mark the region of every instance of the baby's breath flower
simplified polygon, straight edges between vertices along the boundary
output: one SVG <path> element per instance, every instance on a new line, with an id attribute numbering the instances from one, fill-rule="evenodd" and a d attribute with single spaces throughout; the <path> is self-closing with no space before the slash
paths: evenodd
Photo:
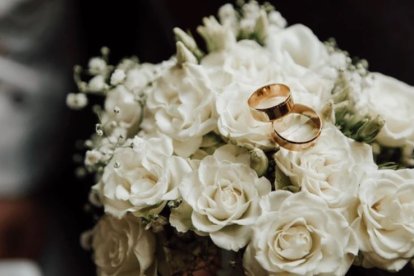
<path id="1" fill-rule="evenodd" d="M 95 58 L 91 58 L 88 65 L 89 72 L 94 75 L 96 75 L 101 74 L 105 72 L 107 68 L 107 64 L 105 60 L 99 57 L 93 57 Z"/>
<path id="2" fill-rule="evenodd" d="M 88 101 L 88 100 L 85 94 L 81 93 L 69 93 L 66 98 L 66 105 L 72 109 L 78 110 L 76 109 L 81 109 L 87 105 Z"/>
<path id="3" fill-rule="evenodd" d="M 111 85 L 117 85 L 124 81 L 126 75 L 124 71 L 125 70 L 120 69 L 116 69 L 111 76 L 111 77 L 110 81 Z"/>

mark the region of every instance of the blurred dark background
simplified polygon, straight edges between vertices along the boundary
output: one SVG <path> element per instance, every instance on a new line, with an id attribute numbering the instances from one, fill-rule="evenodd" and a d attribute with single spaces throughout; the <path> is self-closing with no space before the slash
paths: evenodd
<path id="1" fill-rule="evenodd" d="M 58 33 L 59 37 L 49 50 L 63 72 L 66 91 L 62 91 L 63 95 L 76 90 L 72 80 L 72 66 L 76 64 L 86 65 L 90 57 L 99 55 L 99 49 L 103 46 L 108 46 L 111 51 L 111 61 L 115 63 L 124 56 L 136 55 L 144 62 L 159 62 L 171 56 L 176 51 L 172 31 L 175 26 L 195 32 L 195 28 L 201 21 L 202 17 L 216 13 L 219 7 L 227 1 L 156 0 L 90 1 L 66 1 Z M 54 150 L 55 161 L 50 164 L 40 184 L 30 193 L 17 202 L 31 202 L 27 208 L 35 211 L 25 222 L 30 222 L 37 241 L 33 246 L 37 246 L 39 250 L 23 250 L 4 257 L 31 257 L 39 259 L 47 275 L 94 275 L 94 269 L 89 252 L 82 251 L 79 244 L 80 233 L 93 225 L 93 219 L 84 209 L 89 190 L 94 178 L 90 177 L 79 180 L 74 175 L 76 165 L 72 156 L 77 152 L 76 145 L 78 140 L 87 139 L 94 129 L 95 119 L 89 109 L 78 111 L 70 111 L 64 107 L 64 98 L 62 97 L 56 131 L 50 133 L 55 136 L 53 142 L 56 146 Z M 407 0 L 394 1 L 378 0 L 353 1 L 307 0 L 270 1 L 282 14 L 287 20 L 289 24 L 302 23 L 310 27 L 322 41 L 334 36 L 340 48 L 347 50 L 353 56 L 365 58 L 369 61 L 371 71 L 380 71 L 414 85 L 414 75 L 412 67 L 414 63 L 414 2 Z M 364 270 L 354 267 L 348 275 L 392 275 L 378 270 Z M 394 275 L 414 275 L 414 271 L 408 268 Z M 32 5 L 31 9 L 36 9 L 36 5 Z M 38 215 L 39 219 L 32 219 Z"/>

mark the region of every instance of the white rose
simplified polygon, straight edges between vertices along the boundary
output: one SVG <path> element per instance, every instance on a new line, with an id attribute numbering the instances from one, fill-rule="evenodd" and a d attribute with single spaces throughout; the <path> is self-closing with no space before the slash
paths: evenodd
<path id="1" fill-rule="evenodd" d="M 320 76 L 306 68 L 301 68 L 297 66 L 288 71 L 282 61 L 276 59 L 274 54 L 268 49 L 261 46 L 256 42 L 251 40 L 243 40 L 238 42 L 228 49 L 208 54 L 202 59 L 201 64 L 207 73 L 216 93 L 220 95 L 230 90 L 234 93 L 244 92 L 248 93 L 252 93 L 261 86 L 272 83 L 283 83 L 289 86 L 295 101 L 315 107 L 320 108 L 321 96 L 330 98 L 330 93 L 334 84 L 334 79 L 327 79 Z"/>
<path id="2" fill-rule="evenodd" d="M 94 260 L 97 267 L 97 274 L 100 276 L 121 276 L 136 275 L 142 276 L 157 275 L 156 271 L 155 254 L 156 242 L 154 236 L 150 231 L 146 231 L 140 221 L 131 215 L 127 216 L 122 219 L 118 219 L 107 215 L 101 218 L 93 230 L 92 243 L 92 247 L 94 251 Z"/>
<path id="3" fill-rule="evenodd" d="M 206 71 L 216 92 L 220 95 L 230 85 L 238 83 L 258 88 L 270 82 L 273 82 L 279 79 L 283 70 L 272 57 L 269 51 L 261 46 L 257 42 L 250 40 L 242 40 L 233 45 L 231 48 L 221 51 L 211 53 L 207 55 L 202 59 L 201 64 Z"/>
<path id="4" fill-rule="evenodd" d="M 254 41 L 245 40 L 239 42 L 229 49 L 222 51 L 212 53 L 203 58 L 201 64 L 208 74 L 217 96 L 216 105 L 216 109 L 219 115 L 218 128 L 221 134 L 242 144 L 245 143 L 255 144 L 263 148 L 271 148 L 275 146 L 270 138 L 271 131 L 271 125 L 255 120 L 251 115 L 247 102 L 248 97 L 257 89 L 265 84 L 275 82 L 280 79 L 280 74 L 281 70 L 276 63 L 272 62 L 272 58 L 266 50 Z"/>
<path id="5" fill-rule="evenodd" d="M 229 86 L 227 91 L 217 97 L 217 111 L 219 115 L 218 126 L 219 132 L 225 137 L 237 142 L 242 145 L 245 144 L 250 144 L 265 149 L 271 149 L 275 147 L 272 137 L 272 124 L 267 123 L 256 120 L 252 115 L 249 107 L 247 101 L 254 89 L 250 86 L 246 86 L 239 83 L 234 83 L 233 85 Z"/>
<path id="6" fill-rule="evenodd" d="M 360 204 L 358 210 L 358 218 L 353 225 L 360 241 L 360 249 L 363 254 L 363 260 L 362 265 L 365 267 L 371 267 L 375 266 L 392 271 L 397 271 L 403 268 L 410 259 L 414 257 L 414 214 L 414 170 L 410 169 L 405 169 L 401 170 L 380 170 L 377 176 L 369 179 L 361 185 L 359 193 Z"/>
<path id="7" fill-rule="evenodd" d="M 275 155 L 276 165 L 283 173 L 289 177 L 293 185 L 300 187 L 301 190 L 309 192 L 323 199 L 332 208 L 348 209 L 352 212 L 356 210 L 353 207 L 358 195 L 358 189 L 361 182 L 369 171 L 376 170 L 377 167 L 373 160 L 372 148 L 367 144 L 356 142 L 346 137 L 334 125 L 327 125 L 322 131 L 321 136 L 314 147 L 303 151 L 289 151 L 282 148 Z"/>
<path id="8" fill-rule="evenodd" d="M 175 67 L 168 71 L 154 83 L 154 87 L 149 96 L 147 101 L 147 105 L 149 109 L 154 115 L 158 129 L 165 134 L 173 138 L 175 153 L 181 156 L 188 156 L 195 152 L 200 146 L 203 136 L 216 128 L 217 122 L 216 114 L 214 104 L 215 95 L 210 86 L 210 82 L 202 67 L 194 64 L 185 63 L 180 67 Z"/>
<path id="9" fill-rule="evenodd" d="M 225 145 L 216 150 L 212 156 L 205 157 L 200 163 L 198 169 L 185 178 L 179 188 L 187 211 L 178 209 L 179 214 L 173 212 L 170 223 L 182 231 L 186 231 L 185 225 L 189 219 L 186 215 L 190 215 L 192 224 L 195 230 L 208 234 L 216 245 L 224 249 L 237 251 L 248 243 L 251 235 L 251 226 L 260 214 L 259 201 L 261 197 L 271 192 L 271 186 L 268 180 L 263 177 L 259 178 L 254 170 L 249 167 L 249 153 L 241 148 L 231 145 Z"/>
<path id="10" fill-rule="evenodd" d="M 364 92 L 368 94 L 369 100 L 368 108 L 369 108 L 373 115 L 379 114 L 385 121 L 385 125 L 377 137 L 378 142 L 386 146 L 395 147 L 403 146 L 408 143 L 414 143 L 414 111 L 413 113 L 414 105 L 414 87 L 408 85 L 391 77 L 383 75 L 379 73 L 373 73 L 373 81 L 372 86 L 367 88 Z"/>
<path id="11" fill-rule="evenodd" d="M 304 68 L 316 70 L 320 67 L 325 67 L 328 63 L 329 55 L 325 46 L 313 33 L 308 27 L 300 24 L 296 24 L 270 36 L 267 43 L 267 46 L 271 53 L 275 55 L 278 61 L 282 63 L 290 61 L 291 63 Z"/>
<path id="12" fill-rule="evenodd" d="M 303 86 L 314 94 L 320 96 L 324 102 L 329 98 L 337 76 L 337 67 L 343 67 L 345 64 L 338 65 L 338 54 L 329 54 L 325 46 L 313 33 L 308 27 L 300 24 L 296 24 L 276 33 L 271 33 L 268 38 L 266 47 L 270 51 L 277 63 L 281 66 L 286 76 L 291 77 L 295 77 L 300 80 Z M 343 63 L 346 61 L 342 59 Z"/>
<path id="13" fill-rule="evenodd" d="M 252 241 L 247 248 L 243 260 L 244 267 L 247 274 L 256 276 L 265 275 L 345 275 L 358 251 L 358 245 L 354 233 L 344 217 L 338 212 L 331 208 L 321 199 L 307 192 L 301 192 L 294 194 L 284 191 L 277 191 L 272 193 L 262 201 L 263 215 L 257 220 Z"/>
<path id="14" fill-rule="evenodd" d="M 135 215 L 140 216 L 145 216 L 149 214 L 159 213 L 163 208 L 168 200 L 176 200 L 179 196 L 178 189 L 178 185 L 184 175 L 191 171 L 191 168 L 187 161 L 177 156 L 172 156 L 172 143 L 169 137 L 163 136 L 158 137 L 146 138 L 135 137 L 133 141 L 133 148 L 127 147 L 121 147 L 116 149 L 110 162 L 105 168 L 100 182 L 93 187 L 99 196 L 106 212 L 118 217 L 123 217 L 127 212 L 131 212 Z"/>
<path id="15" fill-rule="evenodd" d="M 103 115 L 102 122 L 106 125 L 112 122 L 116 122 L 119 126 L 119 127 L 127 129 L 130 135 L 135 133 L 138 129 L 142 114 L 141 110 L 141 106 L 136 99 L 133 93 L 128 90 L 124 86 L 120 85 L 108 93 L 105 102 L 105 112 Z"/>

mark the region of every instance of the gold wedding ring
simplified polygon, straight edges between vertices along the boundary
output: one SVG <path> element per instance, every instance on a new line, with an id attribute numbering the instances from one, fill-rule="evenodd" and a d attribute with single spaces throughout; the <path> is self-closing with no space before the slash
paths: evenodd
<path id="1" fill-rule="evenodd" d="M 319 115 L 310 107 L 300 104 L 294 104 L 290 89 L 287 85 L 280 84 L 272 84 L 264 86 L 258 89 L 249 97 L 248 102 L 251 112 L 254 118 L 259 121 L 272 123 L 273 129 L 272 137 L 279 146 L 294 151 L 304 150 L 314 145 L 316 141 L 319 137 L 322 129 L 322 121 Z M 303 138 L 304 135 L 298 139 L 292 139 L 292 136 L 300 136 L 299 128 L 306 128 L 306 126 L 311 127 L 311 135 Z M 305 124 L 291 125 L 287 122 L 290 116 L 286 115 L 290 115 L 298 117 L 300 121 L 305 121 Z"/>
<path id="2" fill-rule="evenodd" d="M 290 92 L 290 88 L 283 84 L 271 84 L 262 87 L 258 89 L 249 97 L 248 102 L 249 107 L 252 114 L 255 119 L 259 121 L 265 122 L 269 122 L 280 118 L 284 116 L 289 113 L 293 109 L 294 103 Z"/>
<path id="3" fill-rule="evenodd" d="M 281 133 L 283 133 L 289 130 L 284 123 L 283 119 L 274 121 L 273 126 L 274 133 L 273 137 L 276 143 L 280 146 L 289 150 L 296 151 L 300 151 L 313 146 L 320 135 L 322 128 L 322 123 L 321 119 L 317 113 L 311 108 L 307 106 L 299 104 L 295 104 L 293 108 L 290 113 L 293 114 L 297 114 L 306 117 L 306 123 L 310 125 L 312 128 L 313 135 L 302 140 L 291 140 L 291 138 L 288 138 Z"/>

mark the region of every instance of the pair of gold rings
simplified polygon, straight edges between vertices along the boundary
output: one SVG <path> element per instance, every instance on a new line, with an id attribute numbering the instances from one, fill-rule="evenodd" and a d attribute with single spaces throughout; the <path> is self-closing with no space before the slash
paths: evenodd
<path id="1" fill-rule="evenodd" d="M 272 123 L 273 129 L 273 139 L 278 145 L 289 150 L 297 151 L 312 147 L 320 135 L 322 127 L 322 121 L 318 114 L 310 107 L 300 104 L 295 104 L 288 86 L 283 84 L 269 84 L 258 89 L 248 98 L 248 103 L 251 112 L 254 118 L 259 121 Z M 306 118 L 306 124 L 311 127 L 311 136 L 304 139 L 293 140 L 292 138 L 287 138 L 284 134 L 285 132 L 289 132 L 286 124 L 282 119 L 289 114 L 296 114 Z"/>

